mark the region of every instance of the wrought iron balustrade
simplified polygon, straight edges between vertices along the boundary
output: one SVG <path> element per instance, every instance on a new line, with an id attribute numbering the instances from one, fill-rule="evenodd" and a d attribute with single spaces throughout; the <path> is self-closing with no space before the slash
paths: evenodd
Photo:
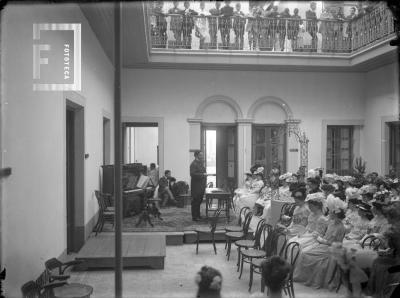
<path id="1" fill-rule="evenodd" d="M 378 4 L 371 12 L 348 19 L 336 20 L 330 19 L 303 19 L 299 17 L 283 18 L 253 17 L 231 16 L 233 17 L 174 14 L 150 14 L 150 29 L 152 48 L 171 49 L 175 50 L 184 49 L 212 51 L 227 51 L 288 52 L 347 53 L 353 52 L 376 43 L 392 36 L 394 32 L 394 21 L 390 10 L 383 4 Z"/>

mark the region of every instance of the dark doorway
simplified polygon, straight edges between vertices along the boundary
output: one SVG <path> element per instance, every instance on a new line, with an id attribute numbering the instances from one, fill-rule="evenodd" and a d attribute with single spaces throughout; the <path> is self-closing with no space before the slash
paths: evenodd
<path id="1" fill-rule="evenodd" d="M 265 168 L 264 174 L 266 175 L 270 173 L 272 167 L 278 167 L 283 174 L 286 170 L 286 136 L 284 133 L 284 125 L 274 124 L 269 125 L 253 125 L 252 142 L 252 164 L 259 164 Z"/>
<path id="2" fill-rule="evenodd" d="M 207 182 L 212 182 L 214 187 L 225 188 L 231 188 L 236 187 L 237 175 L 237 154 L 236 150 L 237 146 L 237 125 L 203 125 L 202 130 L 202 146 L 204 153 L 205 166 L 208 174 L 209 174 Z"/>
<path id="3" fill-rule="evenodd" d="M 73 243 L 74 223 L 74 161 L 75 156 L 74 147 L 74 112 L 71 108 L 67 108 L 66 113 L 66 188 L 67 210 L 67 253 L 72 252 L 74 247 Z"/>
<path id="4" fill-rule="evenodd" d="M 66 102 L 66 208 L 67 238 L 67 253 L 78 252 L 85 242 L 84 203 L 84 122 L 84 108 L 68 100 Z"/>

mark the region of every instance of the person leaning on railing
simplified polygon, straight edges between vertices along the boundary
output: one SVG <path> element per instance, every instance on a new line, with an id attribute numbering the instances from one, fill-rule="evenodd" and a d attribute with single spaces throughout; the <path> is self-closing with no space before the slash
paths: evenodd
<path id="1" fill-rule="evenodd" d="M 163 1 L 157 1 L 154 8 L 153 8 L 152 12 L 155 17 L 155 22 L 152 33 L 155 39 L 155 41 L 156 47 L 160 47 L 165 48 L 166 44 L 167 36 L 166 32 L 167 28 L 167 24 L 166 20 L 165 15 L 163 12 Z"/>
<path id="2" fill-rule="evenodd" d="M 221 4 L 219 1 L 215 2 L 215 8 L 210 8 L 209 12 L 211 16 L 208 17 L 209 27 L 210 41 L 211 47 L 217 47 L 217 42 L 218 22 L 218 18 L 221 14 L 220 8 Z"/>
<path id="3" fill-rule="evenodd" d="M 230 44 L 230 31 L 232 27 L 232 23 L 233 9 L 230 5 L 230 1 L 225 1 L 225 6 L 221 8 L 221 12 L 220 21 L 219 27 L 221 34 L 223 49 L 228 49 Z"/>
<path id="4" fill-rule="evenodd" d="M 316 3 L 311 1 L 310 6 L 310 10 L 306 10 L 306 20 L 307 18 L 306 28 L 307 32 L 311 35 L 312 39 L 312 46 L 311 44 L 312 50 L 310 51 L 316 51 L 317 49 L 317 35 L 318 27 L 316 14 L 315 9 L 316 11 Z"/>
<path id="5" fill-rule="evenodd" d="M 285 44 L 286 30 L 286 26 L 287 20 L 291 17 L 290 13 L 289 8 L 285 8 L 283 12 L 279 14 L 278 18 L 279 18 L 277 25 L 277 31 L 279 34 L 279 46 L 281 51 L 284 51 L 285 49 Z"/>
<path id="6" fill-rule="evenodd" d="M 299 11 L 298 7 L 297 9 L 296 7 L 293 12 L 294 14 L 291 16 L 289 21 L 288 22 L 288 26 L 287 33 L 288 39 L 292 41 L 292 48 L 294 51 L 298 48 L 297 43 L 297 39 L 301 23 L 302 24 L 303 23 L 300 16 L 298 15 Z"/>
<path id="7" fill-rule="evenodd" d="M 173 32 L 175 40 L 177 45 L 181 45 L 182 41 L 182 9 L 178 8 L 179 2 L 180 1 L 173 1 L 173 8 L 169 9 L 168 13 L 171 14 L 170 26 L 170 30 Z"/>
<path id="8" fill-rule="evenodd" d="M 235 35 L 235 48 L 238 49 L 243 50 L 244 38 L 244 32 L 246 23 L 246 19 L 244 14 L 241 10 L 241 5 L 239 1 L 235 6 L 236 10 L 237 11 L 234 11 L 233 23 L 233 27 Z"/>
<path id="9" fill-rule="evenodd" d="M 195 10 L 191 9 L 190 8 L 190 2 L 185 0 L 184 5 L 185 9 L 182 13 L 183 15 L 182 26 L 183 42 L 184 48 L 189 49 L 191 49 L 192 33 L 194 26 L 194 21 L 193 16 L 198 14 Z"/>

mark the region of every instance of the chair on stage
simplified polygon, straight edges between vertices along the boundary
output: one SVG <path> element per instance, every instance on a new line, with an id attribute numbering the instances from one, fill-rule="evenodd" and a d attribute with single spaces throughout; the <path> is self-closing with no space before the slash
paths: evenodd
<path id="1" fill-rule="evenodd" d="M 112 224 L 114 228 L 114 221 L 115 211 L 114 207 L 106 205 L 110 198 L 108 194 L 104 194 L 97 190 L 95 190 L 95 195 L 97 199 L 99 207 L 99 213 L 98 220 L 94 228 L 95 234 L 96 237 L 98 233 L 102 231 L 105 223 L 106 222 L 112 223 Z"/>
<path id="2" fill-rule="evenodd" d="M 195 231 L 197 235 L 196 242 L 196 254 L 198 254 L 198 250 L 200 239 L 202 235 L 204 236 L 208 235 L 212 237 L 211 238 L 215 254 L 217 254 L 216 246 L 215 241 L 215 233 L 218 221 L 221 211 L 221 209 L 217 209 L 215 212 L 214 216 L 211 218 L 209 227 L 196 227 Z"/>

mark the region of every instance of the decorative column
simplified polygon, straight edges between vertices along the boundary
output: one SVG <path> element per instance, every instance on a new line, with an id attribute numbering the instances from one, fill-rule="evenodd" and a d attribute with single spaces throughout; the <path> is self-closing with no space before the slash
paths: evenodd
<path id="1" fill-rule="evenodd" d="M 295 134 L 294 135 L 294 131 L 299 131 L 299 123 L 302 121 L 295 119 L 289 119 L 285 121 L 287 140 L 287 160 L 286 167 L 288 172 L 296 173 L 298 171 L 300 163 L 299 142 Z"/>
<path id="2" fill-rule="evenodd" d="M 237 119 L 236 121 L 238 125 L 237 130 L 237 185 L 240 186 L 243 181 L 244 177 L 244 173 L 249 170 L 251 166 L 252 144 L 252 127 L 253 119 Z"/>

